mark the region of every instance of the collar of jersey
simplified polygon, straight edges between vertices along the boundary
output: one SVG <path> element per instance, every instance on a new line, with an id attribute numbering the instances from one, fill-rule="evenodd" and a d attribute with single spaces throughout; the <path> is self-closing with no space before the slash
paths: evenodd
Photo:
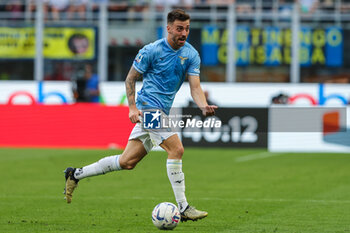
<path id="1" fill-rule="evenodd" d="M 183 46 L 177 50 L 173 49 L 169 43 L 168 44 L 167 38 L 164 38 L 166 44 L 172 51 L 176 53 L 181 50 Z"/>

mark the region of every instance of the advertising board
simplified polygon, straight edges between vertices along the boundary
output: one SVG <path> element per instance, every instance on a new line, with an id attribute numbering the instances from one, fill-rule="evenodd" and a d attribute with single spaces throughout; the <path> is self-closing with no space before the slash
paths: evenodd
<path id="1" fill-rule="evenodd" d="M 268 147 L 269 151 L 276 152 L 350 152 L 350 119 L 349 115 L 350 109 L 349 107 L 309 107 L 305 108 L 285 107 L 271 107 L 269 110 L 269 124 Z"/>
<path id="2" fill-rule="evenodd" d="M 202 128 L 195 130 L 191 128 L 183 128 L 181 132 L 181 137 L 182 141 L 185 146 L 216 147 L 233 147 L 237 148 L 244 147 L 256 147 L 267 148 L 268 112 L 267 108 L 222 108 L 217 110 L 214 118 L 222 122 L 222 126 L 219 128 Z M 182 115 L 187 116 L 191 116 L 191 119 L 200 119 L 205 121 L 205 117 L 203 117 L 200 110 L 196 108 L 182 108 Z"/>
<path id="3" fill-rule="evenodd" d="M 271 105 L 272 98 L 282 93 L 288 96 L 290 101 L 289 105 L 298 106 L 311 106 L 315 105 L 328 106 L 345 106 L 350 99 L 350 84 L 302 84 L 268 83 L 210 83 L 202 82 L 201 86 L 204 90 L 208 91 L 210 100 L 221 107 L 267 107 Z M 100 86 L 104 100 L 107 105 L 114 105 L 127 104 L 125 93 L 125 84 L 122 82 L 102 82 Z M 174 101 L 174 107 L 184 107 L 188 106 L 191 99 L 190 90 L 188 83 L 184 83 L 180 89 Z M 140 90 L 142 83 L 137 83 L 136 90 Z"/>
<path id="4" fill-rule="evenodd" d="M 95 28 L 87 27 L 45 27 L 43 38 L 44 42 L 43 53 L 45 58 L 50 59 L 65 59 L 69 60 L 74 59 L 95 59 L 96 41 L 96 35 Z M 33 59 L 35 56 L 35 27 L 0 27 L 0 59 Z"/>
<path id="5" fill-rule="evenodd" d="M 27 81 L 0 81 L 0 104 L 18 104 L 22 105 L 33 104 L 66 104 L 73 103 L 74 101 L 71 82 L 65 81 L 49 81 L 45 82 Z"/>

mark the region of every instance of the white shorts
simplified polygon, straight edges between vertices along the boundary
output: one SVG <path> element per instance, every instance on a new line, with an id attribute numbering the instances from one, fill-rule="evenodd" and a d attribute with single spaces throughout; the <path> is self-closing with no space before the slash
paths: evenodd
<path id="1" fill-rule="evenodd" d="M 158 146 L 165 140 L 176 133 L 172 131 L 162 130 L 149 129 L 145 129 L 142 127 L 142 123 L 137 123 L 133 129 L 129 137 L 129 140 L 136 139 L 138 139 L 142 142 L 147 153 L 151 151 L 153 147 Z"/>

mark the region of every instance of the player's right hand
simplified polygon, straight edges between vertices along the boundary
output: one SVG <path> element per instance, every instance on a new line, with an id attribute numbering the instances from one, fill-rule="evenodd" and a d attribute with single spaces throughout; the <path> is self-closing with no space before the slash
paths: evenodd
<path id="1" fill-rule="evenodd" d="M 139 118 L 139 116 L 143 115 L 142 114 L 140 110 L 139 111 L 136 107 L 134 108 L 129 108 L 129 118 L 132 123 L 136 123 L 141 122 Z"/>
<path id="2" fill-rule="evenodd" d="M 202 114 L 205 116 L 211 116 L 215 115 L 215 109 L 218 109 L 218 106 L 214 105 L 208 105 L 203 108 L 202 109 Z"/>

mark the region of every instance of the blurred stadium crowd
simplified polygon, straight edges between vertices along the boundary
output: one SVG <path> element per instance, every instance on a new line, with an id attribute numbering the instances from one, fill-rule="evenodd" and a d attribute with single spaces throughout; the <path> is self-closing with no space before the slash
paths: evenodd
<path id="1" fill-rule="evenodd" d="M 188 10 L 205 9 L 211 6 L 224 7 L 229 4 L 235 2 L 237 6 L 237 13 L 249 13 L 263 11 L 281 11 L 287 14 L 291 9 L 291 4 L 296 0 L 208 0 L 108 0 L 108 9 L 110 13 L 117 12 L 126 12 L 130 13 L 130 18 L 134 17 L 133 12 L 144 12 L 149 10 L 152 5 L 159 11 L 163 11 L 166 5 L 183 8 Z M 47 19 L 57 20 L 68 19 L 86 19 L 88 13 L 98 12 L 98 4 L 101 0 L 42 0 L 44 4 L 44 8 Z M 302 12 L 307 13 L 325 12 L 326 13 L 332 12 L 337 13 L 346 13 L 350 11 L 350 1 L 346 0 L 299 0 Z M 1 19 L 19 19 L 31 16 L 31 12 L 35 11 L 36 0 L 1 0 L 0 6 Z"/>
<path id="2" fill-rule="evenodd" d="M 164 13 L 167 9 L 176 7 L 185 8 L 191 15 L 191 27 L 190 42 L 203 56 L 204 48 L 203 28 L 209 25 L 215 25 L 220 30 L 218 61 L 214 64 L 202 63 L 202 80 L 212 82 L 225 82 L 225 52 L 221 52 L 220 58 L 221 45 L 225 43 L 225 30 L 227 26 L 227 11 L 230 4 L 235 3 L 236 20 L 237 26 L 248 27 L 247 32 L 253 35 L 255 28 L 261 28 L 261 38 L 268 28 L 274 27 L 284 33 L 286 29 L 291 29 L 293 5 L 298 3 L 300 7 L 300 24 L 309 27 L 312 33 L 321 28 L 325 34 L 329 27 L 338 27 L 342 34 L 342 51 L 335 55 L 327 55 L 327 44 L 321 48 L 325 55 L 325 59 L 332 60 L 334 56 L 341 56 L 341 65 L 334 66 L 316 62 L 301 66 L 300 82 L 327 82 L 350 83 L 350 45 L 344 42 L 350 39 L 350 0 L 344 0 L 128 0 L 109 0 L 107 5 L 108 19 L 108 76 L 106 81 L 123 81 L 134 57 L 142 46 L 161 37 L 159 30 L 163 25 Z M 43 6 L 45 27 L 68 27 L 97 28 L 101 10 L 100 6 L 101 0 L 43 0 Z M 93 58 L 51 58 L 45 57 L 44 74 L 43 80 L 77 80 L 84 76 L 83 71 L 86 64 L 91 65 L 94 74 L 96 74 L 98 60 L 96 47 Z M 248 64 L 237 66 L 236 82 L 290 82 L 290 62 L 284 62 L 285 56 L 282 52 L 282 62 L 277 65 L 269 65 L 257 60 Z M 0 0 L 0 26 L 4 33 L 8 28 L 29 27 L 34 27 L 37 0 Z M 17 55 L 13 57 L 0 54 L 0 80 L 34 80 L 33 59 Z M 291 45 L 281 44 L 281 52 L 290 49 Z M 254 52 L 259 56 L 259 48 L 255 47 Z M 100 38 L 97 32 L 95 42 Z M 310 48 L 317 46 L 311 43 Z M 153 16 L 155 20 L 151 22 Z"/>

